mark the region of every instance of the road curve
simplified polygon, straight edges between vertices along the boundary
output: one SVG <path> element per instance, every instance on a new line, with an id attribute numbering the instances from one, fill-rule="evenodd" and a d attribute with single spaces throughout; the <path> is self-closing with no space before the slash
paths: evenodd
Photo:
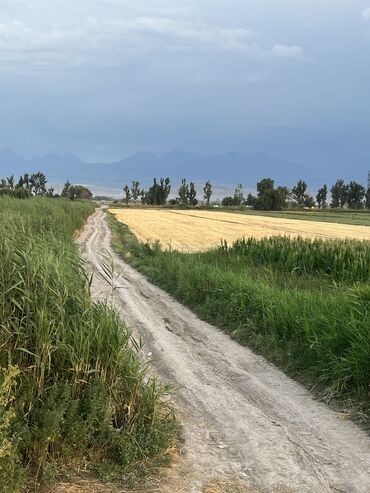
<path id="1" fill-rule="evenodd" d="M 213 477 L 238 479 L 245 484 L 269 492 L 282 489 L 302 493 L 340 492 L 345 493 L 370 493 L 370 437 L 353 423 L 344 421 L 324 404 L 314 400 L 306 390 L 260 356 L 241 346 L 215 327 L 199 319 L 190 311 L 121 260 L 112 250 L 110 245 L 111 235 L 102 210 L 98 210 L 89 220 L 78 241 L 89 269 L 95 273 L 92 288 L 93 295 L 97 298 L 109 295 L 125 321 L 145 342 L 145 355 L 153 359 L 152 364 L 162 381 L 175 384 L 178 388 L 175 399 L 184 427 L 186 460 L 190 465 L 191 474 L 186 482 L 185 492 L 200 492 L 204 484 Z M 102 257 L 107 255 L 113 259 L 117 289 L 113 291 L 100 274 Z"/>

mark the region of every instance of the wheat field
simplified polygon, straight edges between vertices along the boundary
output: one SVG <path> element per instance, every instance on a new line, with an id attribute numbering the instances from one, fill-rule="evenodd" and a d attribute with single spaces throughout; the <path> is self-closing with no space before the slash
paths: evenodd
<path id="1" fill-rule="evenodd" d="M 116 216 L 119 221 L 127 225 L 136 236 L 142 242 L 159 240 L 163 248 L 188 252 L 203 251 L 219 245 L 222 239 L 230 243 L 242 237 L 250 237 L 261 238 L 280 235 L 294 237 L 332 239 L 349 239 L 370 240 L 370 226 L 355 226 L 344 224 L 287 219 L 239 214 L 232 214 L 225 212 L 188 210 L 133 209 L 111 209 L 110 212 Z"/>

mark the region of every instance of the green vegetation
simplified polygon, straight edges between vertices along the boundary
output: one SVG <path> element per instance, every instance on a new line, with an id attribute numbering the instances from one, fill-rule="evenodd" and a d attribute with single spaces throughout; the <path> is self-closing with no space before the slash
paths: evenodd
<path id="1" fill-rule="evenodd" d="M 328 399 L 340 398 L 342 405 L 344 400 L 362 411 L 365 422 L 369 418 L 370 346 L 370 296 L 369 273 L 370 244 L 365 242 L 328 242 L 277 238 L 262 240 L 241 240 L 231 247 L 224 246 L 207 252 L 192 254 L 161 250 L 160 245 L 140 244 L 127 228 L 110 216 L 114 246 L 129 262 L 205 319 L 218 325 L 239 341 L 260 352 Z"/>
<path id="2" fill-rule="evenodd" d="M 83 466 L 108 479 L 119 480 L 127 483 L 135 477 L 140 477 L 162 457 L 174 430 L 173 414 L 163 400 L 164 389 L 146 376 L 146 368 L 139 360 L 131 342 L 131 335 L 122 324 L 117 314 L 105 303 L 94 304 L 89 297 L 89 280 L 86 276 L 73 241 L 74 232 L 80 229 L 95 207 L 91 203 L 38 198 L 22 201 L 2 196 L 0 203 L 0 475 L 1 491 L 5 493 L 21 491 L 25 486 L 36 489 L 40 482 L 54 481 L 59 474 Z"/>
<path id="3" fill-rule="evenodd" d="M 369 226 L 370 228 L 370 211 L 366 210 L 358 211 L 354 212 L 346 209 L 333 210 L 335 209 L 313 210 L 300 211 L 298 210 L 272 211 L 257 211 L 249 210 L 227 209 L 222 209 L 223 212 L 256 215 L 267 217 L 274 217 L 287 219 L 306 220 L 311 221 L 328 222 L 342 224 Z"/>

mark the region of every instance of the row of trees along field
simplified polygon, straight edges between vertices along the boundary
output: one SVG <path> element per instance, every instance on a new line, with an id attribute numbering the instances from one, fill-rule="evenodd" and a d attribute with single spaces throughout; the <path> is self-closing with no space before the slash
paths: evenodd
<path id="1" fill-rule="evenodd" d="M 188 183 L 184 177 L 179 188 L 177 197 L 168 201 L 171 190 L 171 182 L 169 177 L 165 178 L 160 178 L 159 182 L 155 177 L 152 186 L 147 190 L 140 188 L 140 181 L 133 181 L 131 187 L 126 184 L 123 189 L 124 195 L 124 200 L 127 205 L 131 202 L 137 203 L 140 200 L 143 204 L 150 205 L 164 205 L 168 202 L 173 205 L 190 205 L 194 206 L 198 204 L 197 193 L 194 182 Z M 203 199 L 208 206 L 213 192 L 211 182 L 207 181 L 203 189 L 204 194 Z"/>
<path id="2" fill-rule="evenodd" d="M 348 184 L 339 178 L 330 190 L 330 204 L 329 200 L 329 189 L 325 183 L 317 192 L 316 197 L 311 196 L 306 182 L 301 180 L 291 189 L 285 186 L 275 186 L 274 180 L 270 178 L 263 178 L 257 185 L 257 195 L 248 194 L 245 198 L 242 184 L 238 184 L 233 195 L 224 197 L 220 203 L 224 206 L 249 206 L 259 210 L 280 210 L 290 206 L 301 208 L 311 208 L 316 206 L 320 209 L 329 207 L 334 208 L 342 208 L 346 207 L 354 209 L 370 208 L 370 189 L 366 189 L 362 184 L 352 181 Z M 153 178 L 153 185 L 147 190 L 141 189 L 139 181 L 133 181 L 131 187 L 126 184 L 123 190 L 125 204 L 132 202 L 136 203 L 140 200 L 143 204 L 152 205 L 165 205 L 171 192 L 171 183 L 169 177 L 158 180 Z M 184 177 L 179 185 L 177 197 L 168 201 L 171 205 L 187 205 L 194 206 L 198 204 L 197 193 L 194 182 L 188 182 Z M 206 205 L 210 205 L 213 192 L 211 181 L 207 181 L 203 188 L 203 200 Z"/>
<path id="3" fill-rule="evenodd" d="M 227 206 L 238 206 L 245 205 L 250 206 L 258 210 L 280 210 L 290 206 L 301 208 L 311 208 L 316 206 L 320 209 L 329 207 L 334 208 L 342 208 L 347 207 L 351 209 L 357 209 L 370 208 L 370 188 L 366 189 L 363 185 L 354 181 L 347 184 L 342 179 L 338 179 L 335 184 L 331 187 L 330 192 L 331 202 L 328 201 L 329 191 L 326 183 L 318 190 L 315 199 L 308 191 L 308 187 L 306 182 L 301 180 L 290 190 L 287 186 L 281 186 L 275 187 L 274 179 L 266 178 L 257 183 L 257 195 L 248 194 L 246 200 L 244 197 L 243 188 L 240 183 L 235 190 L 234 196 L 226 197 L 222 200 L 222 205 Z"/>
<path id="4" fill-rule="evenodd" d="M 46 175 L 39 171 L 39 172 L 31 174 L 26 173 L 18 178 L 17 182 L 14 175 L 0 180 L 0 195 L 10 196 L 16 198 L 28 198 L 33 196 L 55 198 L 67 198 L 72 200 L 79 199 L 92 199 L 92 192 L 87 187 L 80 185 L 72 185 L 68 180 L 65 184 L 61 193 L 62 194 L 56 194 L 54 188 L 47 188 L 48 181 Z"/>

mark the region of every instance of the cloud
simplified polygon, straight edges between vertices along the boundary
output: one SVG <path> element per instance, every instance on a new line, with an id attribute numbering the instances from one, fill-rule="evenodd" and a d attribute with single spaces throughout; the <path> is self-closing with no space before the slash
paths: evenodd
<path id="1" fill-rule="evenodd" d="M 44 65 L 51 64 L 61 64 L 73 66 L 80 64 L 109 65 L 121 65 L 130 57 L 139 57 L 145 53 L 158 55 L 170 52 L 193 52 L 200 51 L 237 52 L 253 58 L 268 58 L 272 53 L 275 57 L 296 59 L 303 58 L 303 51 L 300 47 L 277 44 L 271 48 L 265 46 L 257 34 L 245 28 L 215 26 L 196 20 L 182 20 L 164 17 L 144 16 L 125 19 L 111 19 L 101 20 L 91 17 L 74 26 L 69 25 L 49 26 L 42 28 L 35 28 L 20 22 L 0 23 L 0 61 L 13 62 L 22 61 Z"/>
<path id="2" fill-rule="evenodd" d="M 303 49 L 299 46 L 289 46 L 281 44 L 275 44 L 272 49 L 273 54 L 277 57 L 281 58 L 296 59 L 302 59 L 304 58 L 304 54 Z"/>
<path id="3" fill-rule="evenodd" d="M 364 9 L 362 13 L 362 18 L 365 20 L 370 20 L 370 7 L 366 8 L 365 7 L 365 11 Z"/>

